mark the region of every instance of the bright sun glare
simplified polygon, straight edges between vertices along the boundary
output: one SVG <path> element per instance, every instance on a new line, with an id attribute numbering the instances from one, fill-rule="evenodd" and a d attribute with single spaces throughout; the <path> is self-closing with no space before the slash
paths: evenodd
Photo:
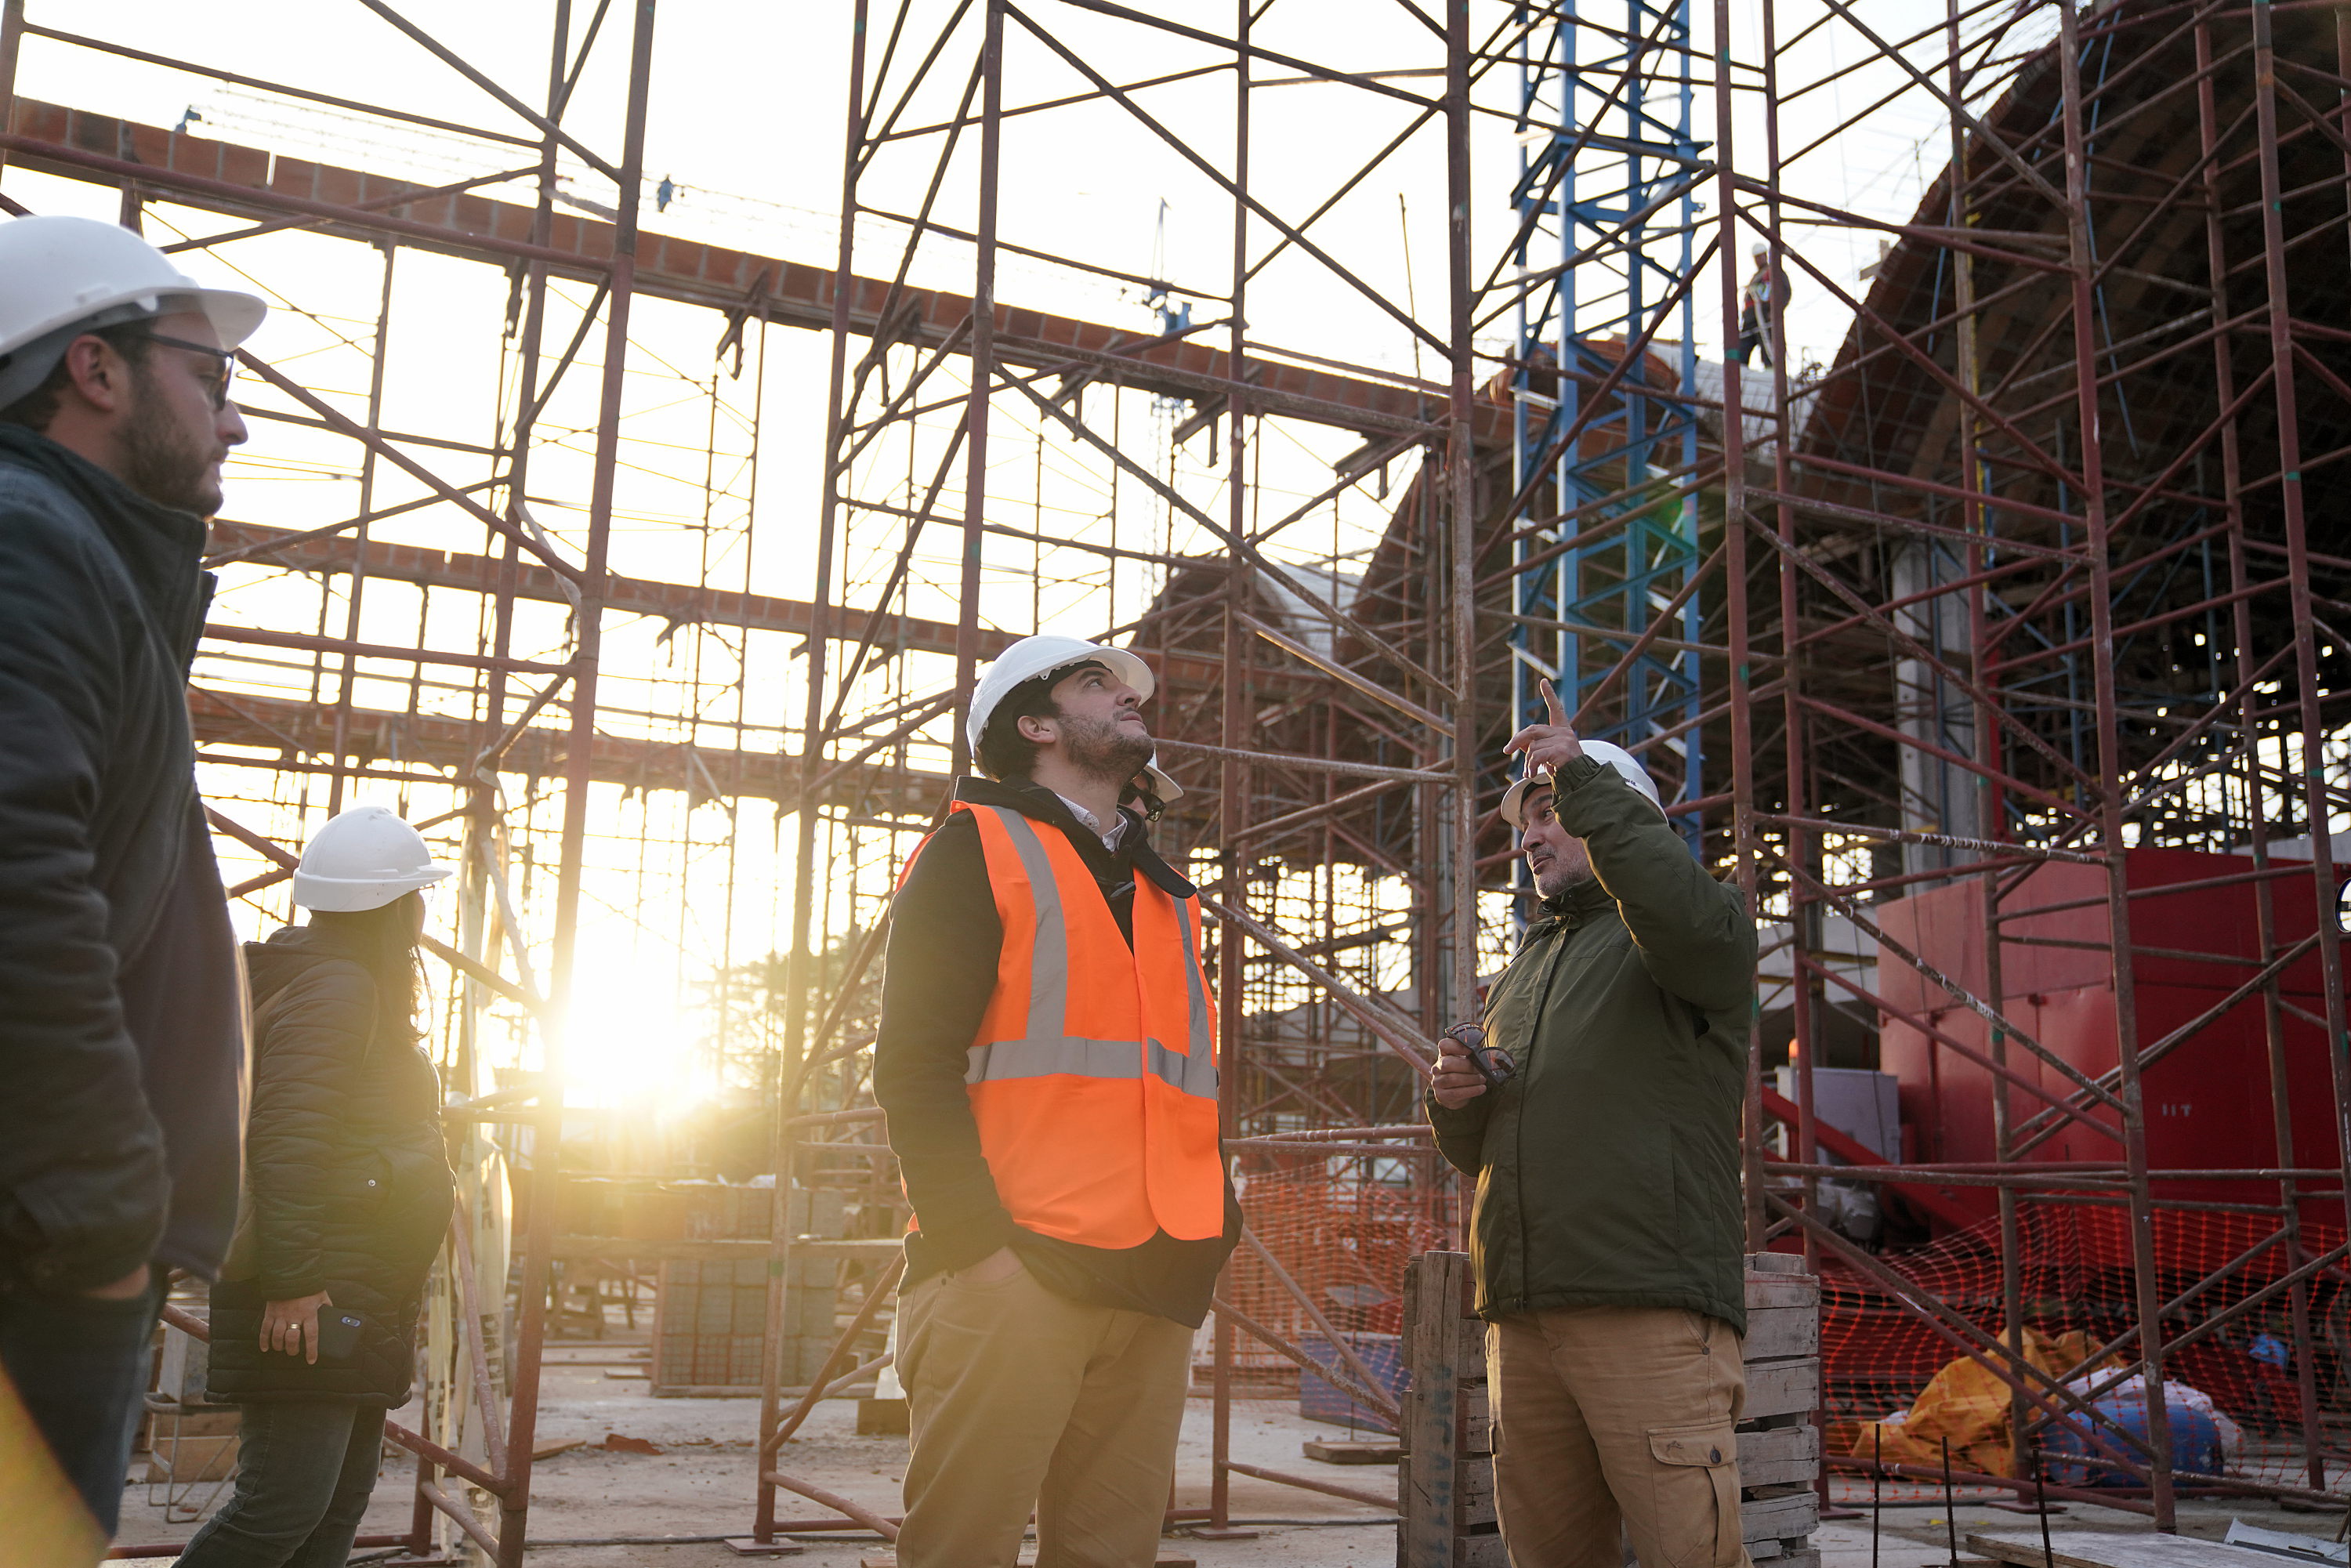
<path id="1" fill-rule="evenodd" d="M 676 1005 L 669 988 L 653 977 L 632 973 L 628 966 L 595 967 L 582 965 L 561 1067 L 568 1105 L 633 1109 L 664 1118 L 681 1114 L 709 1096 L 713 1090 L 698 1049 L 699 1018 Z"/>

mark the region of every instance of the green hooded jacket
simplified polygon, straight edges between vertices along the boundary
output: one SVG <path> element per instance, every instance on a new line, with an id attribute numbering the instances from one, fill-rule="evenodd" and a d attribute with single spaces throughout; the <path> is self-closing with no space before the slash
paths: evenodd
<path id="1" fill-rule="evenodd" d="M 1517 1077 L 1451 1111 L 1428 1099 L 1427 1114 L 1446 1159 L 1477 1178 L 1472 1243 L 1479 1313 L 1488 1318 L 1546 1309 L 1593 1306 L 1667 1307 L 1698 1311 L 1745 1333 L 1739 1138 L 1749 1043 L 1756 1010 L 1757 933 L 1740 890 L 1710 879 L 1654 806 L 1605 764 L 1585 757 L 1557 769 L 1554 810 L 1563 831 L 1583 841 L 1597 877 L 1545 904 L 1486 1003 L 1487 1038 L 1516 1059 Z"/>

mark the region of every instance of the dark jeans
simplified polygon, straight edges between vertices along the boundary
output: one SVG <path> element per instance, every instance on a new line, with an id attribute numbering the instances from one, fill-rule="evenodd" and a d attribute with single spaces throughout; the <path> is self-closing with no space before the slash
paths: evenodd
<path id="1" fill-rule="evenodd" d="M 0 1361 L 59 1464 L 109 1537 L 115 1531 L 126 1481 L 131 1447 L 150 1375 L 150 1342 L 163 1296 L 159 1288 L 121 1301 L 25 1292 L 0 1292 Z"/>
<path id="2" fill-rule="evenodd" d="M 179 1561 L 182 1568 L 343 1568 L 379 1475 L 385 1412 L 383 1407 L 307 1400 L 243 1405 L 235 1493 L 194 1536 Z"/>

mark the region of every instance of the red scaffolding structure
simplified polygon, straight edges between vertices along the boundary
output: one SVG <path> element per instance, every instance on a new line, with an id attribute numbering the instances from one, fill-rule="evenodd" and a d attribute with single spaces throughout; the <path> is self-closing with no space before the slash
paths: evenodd
<path id="1" fill-rule="evenodd" d="M 1653 762 L 1692 737 L 1710 760 L 1677 803 L 1696 854 L 1744 885 L 1792 974 L 1787 1036 L 1757 1043 L 1745 1183 L 1751 1245 L 1802 1245 L 1853 1333 L 1826 1409 L 1872 1416 L 1966 1356 L 2009 1395 L 2006 1469 L 1985 1485 L 2032 1486 L 2032 1449 L 2066 1433 L 2170 1521 L 2181 1485 L 2340 1500 L 2351 1097 L 2333 832 L 2343 780 L 2350 554 L 2325 519 L 2351 444 L 2351 53 L 2332 6 L 2223 0 L 1948 0 L 1940 17 L 1904 37 L 1844 0 L 1711 8 L 1399 3 L 1357 37 L 1247 0 L 1227 12 L 1153 16 L 1104 0 L 867 8 L 847 60 L 839 239 L 828 267 L 640 232 L 653 4 L 581 22 L 554 0 L 548 84 L 524 97 L 371 5 L 482 91 L 513 129 L 472 127 L 161 61 L 389 125 L 466 137 L 477 174 L 440 187 L 47 105 L 16 92 L 19 37 L 145 59 L 0 9 L 0 152 L 16 208 L 23 171 L 120 190 L 125 216 L 225 214 L 238 227 L 184 244 L 295 231 L 378 248 L 370 392 L 329 395 L 249 357 L 260 417 L 301 440 L 334 438 L 360 455 L 360 507 L 340 524 L 222 523 L 214 563 L 303 574 L 319 585 L 319 621 L 211 627 L 193 697 L 206 762 L 264 778 L 253 807 L 286 836 L 363 781 L 446 803 L 469 890 L 437 950 L 461 977 L 451 1031 L 484 1194 L 461 1231 L 504 1249 L 495 1189 L 509 1160 L 524 1201 L 513 1343 L 478 1300 L 454 1309 L 452 1426 L 405 1439 L 429 1510 L 504 1563 L 518 1561 L 561 1139 L 559 1094 L 602 801 L 766 800 L 794 817 L 769 920 L 735 932 L 737 828 L 634 834 L 638 874 L 663 856 L 731 879 L 722 958 L 779 948 L 787 972 L 768 1103 L 778 1190 L 855 1168 L 878 1202 L 889 1187 L 861 1067 L 890 873 L 964 762 L 951 716 L 978 662 L 1046 624 L 1121 638 L 1155 662 L 1165 762 L 1190 790 L 1160 831 L 1208 892 L 1227 1055 L 1227 1136 L 1260 1207 L 1220 1301 L 1213 1371 L 1218 1437 L 1204 1509 L 1229 1521 L 1229 1406 L 1244 1366 L 1303 1364 L 1376 1413 L 1392 1399 L 1332 1287 L 1376 1287 L 1387 1238 L 1458 1224 L 1458 1194 L 1416 1132 L 1416 1074 L 1435 1031 L 1470 1011 L 1510 919 L 1510 842 L 1492 810 L 1521 649 L 1509 631 L 1539 621 L 1576 665 L 1593 724 L 1627 722 L 1643 656 L 1671 651 L 1698 686 L 1691 717 L 1647 716 Z M 826 444 L 804 598 L 755 592 L 706 553 L 698 576 L 614 570 L 635 306 L 690 307 L 766 367 L 768 328 L 826 333 Z M 1583 27 L 1616 44 L 1604 70 L 1679 87 L 1709 113 L 1701 255 L 1628 329 L 1622 300 L 1532 350 L 1489 335 L 1543 279 L 1484 152 L 1528 124 L 1515 72 L 1537 31 Z M 1154 278 L 1038 239 L 1006 177 L 1056 136 L 1111 125 L 1181 173 L 1215 212 L 1224 255 L 1207 277 Z M 494 428 L 473 436 L 387 426 L 381 366 L 399 337 L 392 258 L 412 253 L 512 280 Z M 2136 1425 L 2110 1393 L 2136 1371 L 2155 1389 L 2258 1322 L 2287 1347 L 2264 1396 L 2291 1450 L 2232 1474 L 2182 1479 L 2151 1393 Z M 801 1243 L 772 1226 L 768 1372 L 751 1533 L 893 1521 L 811 1489 L 784 1445 L 825 1388 L 872 1370 L 885 1269 L 843 1325 L 832 1364 L 786 1409 L 782 1282 Z M 1531 616 L 1514 589 L 1569 551 L 1592 550 L 1636 516 L 1684 518 L 1691 562 L 1647 617 Z M 1818 1113 L 1814 1068 L 1858 1015 L 1902 1078 L 1917 1138 L 1897 1161 L 1866 1156 Z M 1762 239 L 1793 291 L 1768 320 L 1768 369 L 1708 357 L 1694 383 L 1672 372 L 1680 302 L 1719 308 L 1719 335 L 1740 338 L 1741 277 L 1728 261 Z M 2265 1125 L 2177 1158 L 2158 1117 L 2167 1084 L 2197 1063 L 2262 1083 Z M 1873 128 L 1897 120 L 1943 165 L 1896 205 L 1821 199 Z M 1001 301 L 1015 265 L 1130 288 L 1158 310 L 1157 327 L 1110 325 Z M 1944 1236 L 1928 1255 L 1872 1250 L 1835 1223 L 1822 1183 L 1878 1187 Z M 420 611 L 412 644 L 361 638 L 369 583 L 464 597 L 469 637 Z M 1443 243 L 1400 248 L 1348 204 L 1392 175 L 1441 207 Z M 565 127 L 594 47 L 627 50 L 613 152 Z M 712 374 L 703 398 L 741 485 L 701 486 L 747 523 L 759 429 Z M 576 527 L 549 530 L 532 467 L 565 461 L 538 428 L 561 413 L 586 469 Z M 635 639 L 619 672 L 606 630 L 662 617 L 696 653 L 691 679 L 643 676 Z M 1636 457 L 1608 412 L 1635 402 L 1675 410 L 1696 432 L 1679 465 Z M 258 901 L 289 853 L 220 799 L 216 821 Z M 1657 209 L 1628 201 L 1573 267 L 1618 262 L 1657 243 Z M 1585 413 L 1557 452 L 1521 451 L 1531 408 L 1573 383 Z M 1315 94 L 1363 155 L 1336 159 L 1271 92 Z M 2094 1326 L 2107 1360 L 2060 1369 L 2026 1332 Z M 1356 345 L 1343 356 L 1293 310 L 1321 289 Z M 793 707 L 781 724 L 744 705 L 772 668 Z M 1874 977 L 1838 961 L 1830 926 L 1873 945 Z M 611 185 L 610 217 L 570 201 L 585 170 Z M 1792 1042 L 1786 1099 L 1765 1089 L 1766 1057 Z M 1810 321 L 1843 330 L 1825 363 L 1805 363 Z M 481 1489 L 495 1521 L 442 1489 L 444 1472 Z M 2045 1288 L 2073 1268 L 2096 1288 L 2069 1305 Z"/>

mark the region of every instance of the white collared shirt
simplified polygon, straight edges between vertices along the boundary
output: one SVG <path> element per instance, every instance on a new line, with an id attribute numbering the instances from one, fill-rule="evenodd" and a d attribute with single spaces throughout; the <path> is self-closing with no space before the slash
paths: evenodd
<path id="1" fill-rule="evenodd" d="M 1124 812 L 1117 813 L 1111 828 L 1105 831 L 1099 818 L 1089 808 L 1055 790 L 1056 796 L 1068 809 L 1080 824 L 1097 835 L 1106 850 L 1115 852 L 1129 823 Z"/>

